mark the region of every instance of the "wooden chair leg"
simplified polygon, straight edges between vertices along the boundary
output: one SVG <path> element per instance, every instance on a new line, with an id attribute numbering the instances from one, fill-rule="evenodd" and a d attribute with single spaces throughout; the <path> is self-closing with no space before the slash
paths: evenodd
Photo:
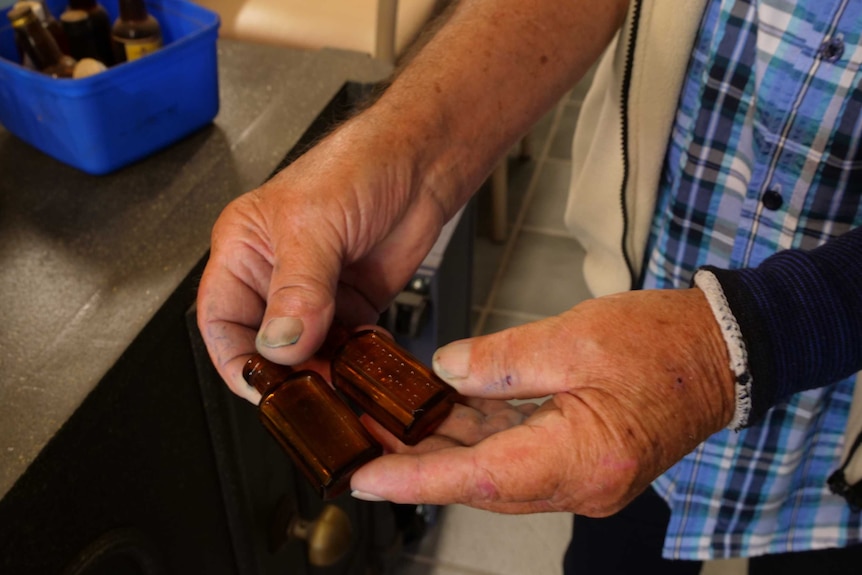
<path id="1" fill-rule="evenodd" d="M 397 22 L 398 0 L 378 0 L 377 15 L 375 47 L 375 57 L 378 59 L 390 64 L 394 64 L 396 56 L 396 34 Z"/>

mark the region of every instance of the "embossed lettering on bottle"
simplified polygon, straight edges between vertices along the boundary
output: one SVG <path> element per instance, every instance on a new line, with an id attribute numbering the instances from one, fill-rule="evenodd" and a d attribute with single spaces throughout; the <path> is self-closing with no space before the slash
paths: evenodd
<path id="1" fill-rule="evenodd" d="M 334 386 L 408 446 L 414 445 L 432 433 L 450 412 L 457 394 L 454 388 L 445 383 L 415 357 L 389 337 L 375 330 L 367 330 L 351 335 L 338 351 L 332 361 L 332 379 Z"/>

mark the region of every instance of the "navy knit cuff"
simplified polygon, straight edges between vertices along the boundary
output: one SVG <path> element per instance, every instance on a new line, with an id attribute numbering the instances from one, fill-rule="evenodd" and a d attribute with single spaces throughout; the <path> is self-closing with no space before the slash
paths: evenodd
<path id="1" fill-rule="evenodd" d="M 757 422 L 770 407 L 801 391 L 830 384 L 862 369 L 862 228 L 858 228 L 811 251 L 786 250 L 773 255 L 756 268 L 737 270 L 723 270 L 708 266 L 703 269 L 712 273 L 718 281 L 743 338 L 751 382 L 748 424 Z"/>

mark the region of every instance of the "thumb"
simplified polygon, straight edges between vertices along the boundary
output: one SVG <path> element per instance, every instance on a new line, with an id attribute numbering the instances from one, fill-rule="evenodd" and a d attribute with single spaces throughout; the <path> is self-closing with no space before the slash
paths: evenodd
<path id="1" fill-rule="evenodd" d="M 338 274 L 337 266 L 322 265 L 323 258 L 308 258 L 311 252 L 307 250 L 297 250 L 294 254 L 278 257 L 272 271 L 267 298 L 267 305 L 255 342 L 258 351 L 269 360 L 286 365 L 296 365 L 310 358 L 323 342 L 334 315 L 335 303 L 335 292 Z"/>
<path id="2" fill-rule="evenodd" d="M 564 391 L 567 387 L 563 375 L 569 370 L 561 363 L 570 359 L 558 344 L 561 332 L 560 318 L 553 317 L 489 335 L 456 341 L 438 349 L 432 359 L 433 370 L 443 379 L 464 395 L 497 399 L 531 399 Z"/>

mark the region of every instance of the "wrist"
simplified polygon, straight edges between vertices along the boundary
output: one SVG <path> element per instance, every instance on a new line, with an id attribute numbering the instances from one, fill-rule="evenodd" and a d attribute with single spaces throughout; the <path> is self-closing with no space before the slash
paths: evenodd
<path id="1" fill-rule="evenodd" d="M 453 105 L 441 96 L 417 100 L 414 90 L 403 87 L 396 82 L 374 105 L 356 119 L 358 129 L 372 131 L 385 147 L 383 152 L 390 161 L 397 162 L 409 196 L 415 200 L 431 199 L 440 207 L 447 221 L 463 206 L 480 186 L 492 168 L 499 151 L 489 146 L 501 146 L 501 141 L 489 135 L 484 143 L 471 142 L 462 133 L 468 121 L 445 111 Z M 482 129 L 475 125 L 472 130 L 478 132 Z"/>
<path id="2" fill-rule="evenodd" d="M 689 305 L 678 311 L 691 322 L 696 344 L 693 351 L 702 376 L 702 389 L 705 399 L 702 409 L 708 410 L 711 429 L 707 430 L 710 434 L 727 426 L 734 420 L 737 410 L 736 391 L 736 380 L 731 363 L 731 357 L 719 322 L 716 318 L 711 304 L 703 290 L 696 289 L 681 290 L 689 295 Z"/>

